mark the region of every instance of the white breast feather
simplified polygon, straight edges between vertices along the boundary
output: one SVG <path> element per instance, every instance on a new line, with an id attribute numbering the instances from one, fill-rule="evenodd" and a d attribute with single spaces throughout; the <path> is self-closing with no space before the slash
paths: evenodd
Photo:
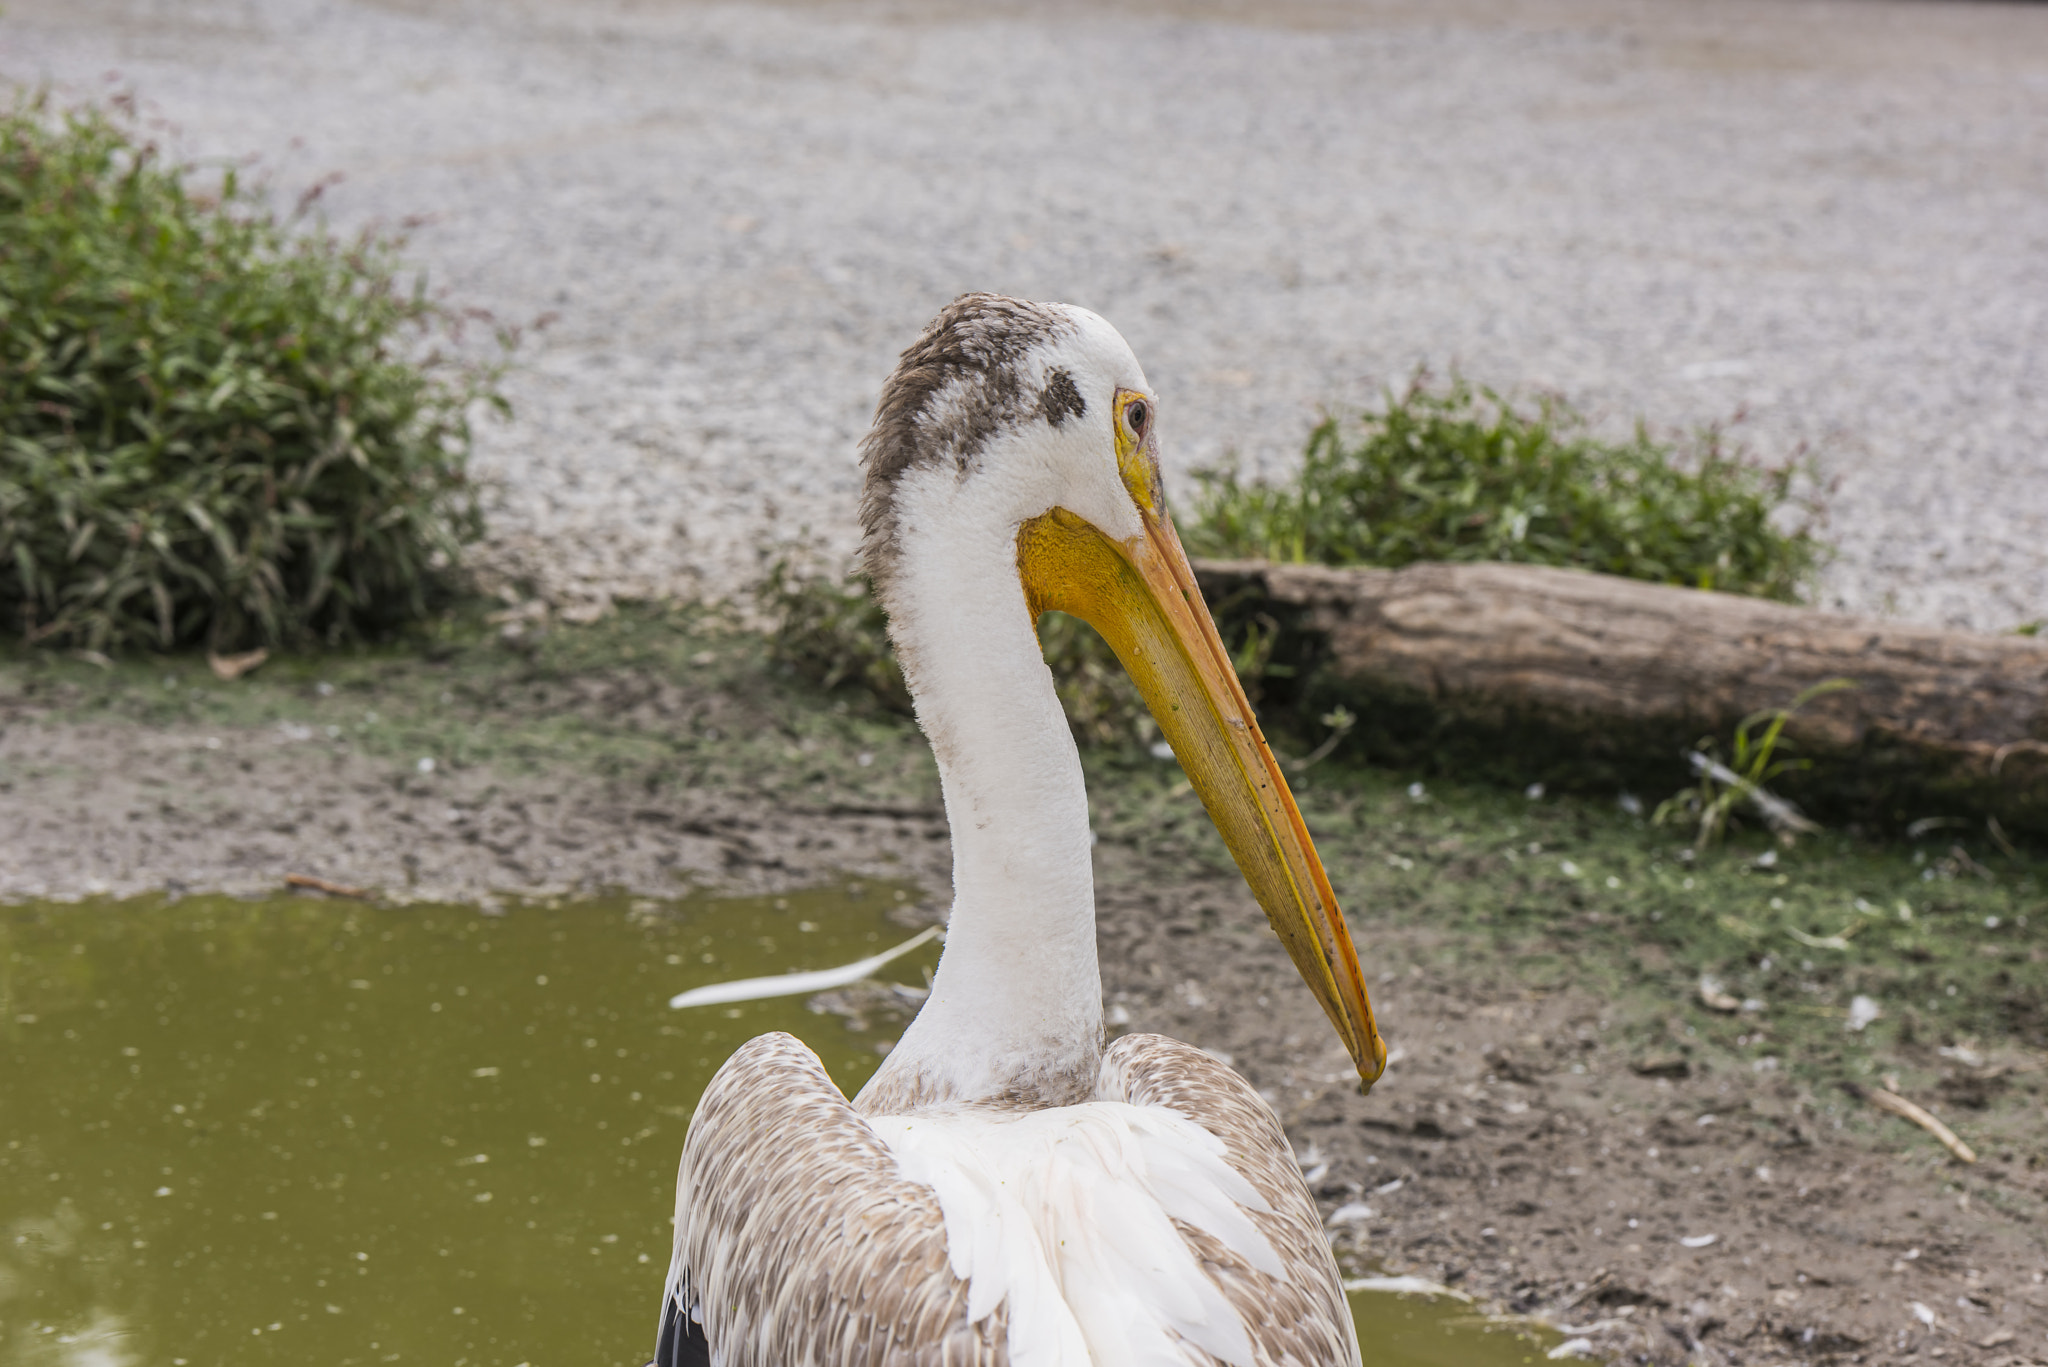
<path id="1" fill-rule="evenodd" d="M 953 1273 L 970 1282 L 968 1318 L 977 1323 L 1009 1297 L 1008 1346 L 1015 1367 L 1079 1367 L 1090 1362 L 1177 1367 L 1200 1361 L 1189 1348 L 1236 1367 L 1254 1367 L 1254 1348 L 1239 1316 L 1199 1263 L 1173 1221 L 1204 1231 L 1271 1276 L 1285 1275 L 1280 1256 L 1245 1212 L 1271 1212 L 1270 1204 L 1226 1161 L 1223 1141 L 1170 1110 L 1115 1102 L 1094 1102 L 1044 1112 L 968 1113 L 872 1118 L 873 1129 L 895 1156 L 903 1177 L 931 1187 L 941 1204 Z"/>

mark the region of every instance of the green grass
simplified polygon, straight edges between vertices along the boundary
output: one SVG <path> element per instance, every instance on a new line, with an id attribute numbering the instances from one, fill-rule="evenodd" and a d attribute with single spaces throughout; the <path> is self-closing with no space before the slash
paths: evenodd
<path id="1" fill-rule="evenodd" d="M 1725 451 L 1718 431 L 1705 431 L 1684 451 L 1658 441 L 1640 424 L 1629 442 L 1598 441 L 1569 407 L 1553 398 L 1525 406 L 1459 378 L 1434 388 L 1419 374 L 1403 393 L 1389 394 L 1384 410 L 1347 419 L 1327 418 L 1311 433 L 1295 478 L 1279 486 L 1245 482 L 1232 470 L 1206 472 L 1185 540 L 1194 554 L 1338 565 L 1400 566 L 1419 561 L 1496 561 L 1578 568 L 1649 581 L 1795 600 L 1824 555 L 1809 527 L 1784 532 L 1772 518 L 1790 500 L 1796 468 L 1764 469 Z"/>
<path id="2" fill-rule="evenodd" d="M 59 111 L 35 97 L 0 115 L 0 626 L 31 641 L 109 651 L 132 646 L 229 648 L 352 639 L 419 615 L 480 524 L 465 470 L 472 404 L 497 401 L 494 371 L 452 352 L 455 315 L 403 274 L 394 242 L 367 235 L 350 243 L 280 222 L 231 169 L 212 185 L 167 162 L 121 112 Z"/>

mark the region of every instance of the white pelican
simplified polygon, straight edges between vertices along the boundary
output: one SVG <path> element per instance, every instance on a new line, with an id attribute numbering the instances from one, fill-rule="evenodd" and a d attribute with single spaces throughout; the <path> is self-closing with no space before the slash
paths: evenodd
<path id="1" fill-rule="evenodd" d="M 850 1104 L 807 1048 L 788 1034 L 764 1034 L 738 1049 L 706 1088 L 684 1142 L 656 1363 L 740 1367 L 1085 1364 L 1356 1364 L 1360 1353 L 1333 1255 L 1280 1123 L 1249 1084 L 1200 1049 L 1157 1035 L 1128 1035 L 1106 1046 L 1096 945 L 1088 812 L 1080 762 L 1034 633 L 1039 613 L 1059 608 L 1094 624 L 1125 664 L 1285 945 L 1370 1086 L 1385 1062 L 1357 960 L 1326 876 L 1205 608 L 1161 496 L 1154 400 L 1129 346 L 1102 318 L 1079 308 L 974 293 L 951 303 L 901 357 L 865 442 L 864 555 L 938 766 L 953 840 L 955 900 L 930 996 L 877 1073 Z"/>

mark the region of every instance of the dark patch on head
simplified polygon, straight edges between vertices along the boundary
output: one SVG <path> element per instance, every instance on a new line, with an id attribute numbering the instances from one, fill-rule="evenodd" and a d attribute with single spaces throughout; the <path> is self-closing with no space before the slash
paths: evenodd
<path id="1" fill-rule="evenodd" d="M 1029 351 L 1072 330 L 1069 318 L 1055 307 L 984 293 L 961 295 L 939 313 L 906 351 L 883 389 L 872 428 L 861 445 L 866 474 L 861 512 L 864 564 L 879 593 L 885 594 L 897 560 L 894 490 L 903 473 L 914 466 L 950 459 L 965 473 L 997 428 L 1041 412 L 1057 423 L 1085 409 L 1070 377 L 1060 372 L 1042 395 L 1026 395 L 1017 364 Z M 952 401 L 943 415 L 931 411 L 934 398 L 945 391 Z M 1063 383 L 1073 402 L 1052 398 L 1054 388 Z"/>
<path id="2" fill-rule="evenodd" d="M 1059 369 L 1054 371 L 1040 398 L 1038 412 L 1056 428 L 1061 427 L 1069 417 L 1085 417 L 1086 403 L 1067 370 Z"/>

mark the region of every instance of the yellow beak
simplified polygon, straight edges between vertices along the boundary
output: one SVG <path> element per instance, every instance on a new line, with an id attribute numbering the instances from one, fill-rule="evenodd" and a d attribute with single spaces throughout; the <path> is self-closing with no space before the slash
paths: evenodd
<path id="1" fill-rule="evenodd" d="M 1031 611 L 1061 610 L 1085 620 L 1105 638 L 1130 674 L 1268 918 L 1355 1062 L 1364 1090 L 1383 1072 L 1387 1050 L 1376 1028 L 1363 978 L 1341 911 L 1279 766 L 1264 740 L 1233 666 L 1201 596 L 1173 525 L 1156 496 L 1138 500 L 1144 531 L 1126 543 L 1115 543 L 1089 522 L 1060 508 L 1024 523 L 1018 538 L 1018 566 Z"/>

